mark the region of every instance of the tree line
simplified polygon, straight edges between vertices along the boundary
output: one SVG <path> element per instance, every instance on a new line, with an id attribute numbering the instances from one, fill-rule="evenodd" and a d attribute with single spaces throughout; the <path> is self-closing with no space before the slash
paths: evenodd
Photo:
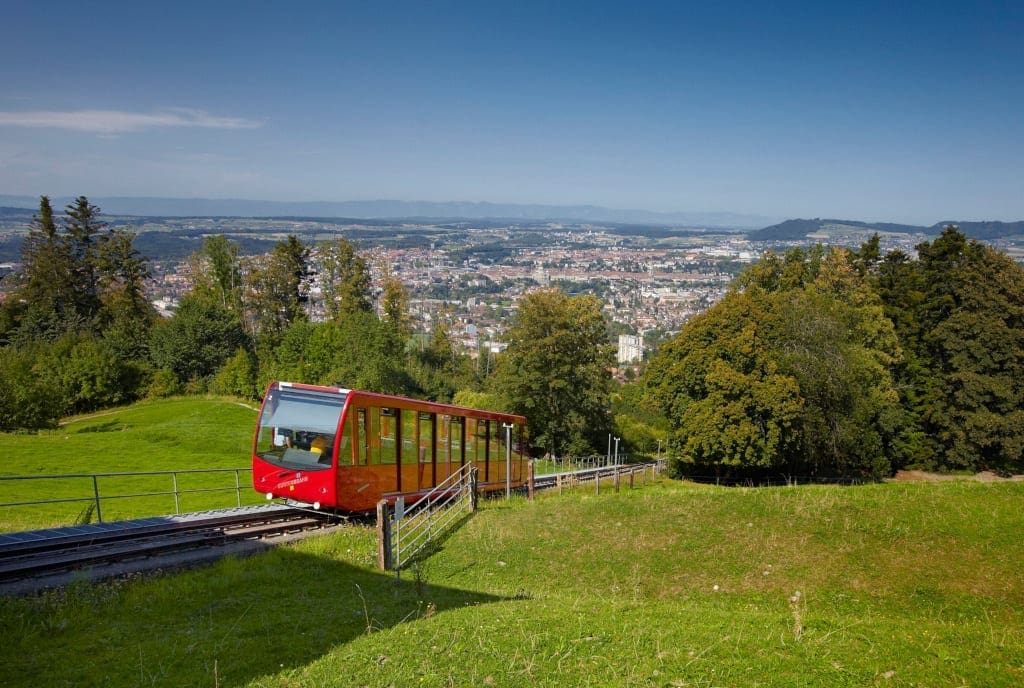
<path id="1" fill-rule="evenodd" d="M 771 253 L 739 275 L 722 301 L 689 322 L 649 365 L 644 378 L 645 391 L 668 418 L 676 472 L 739 476 L 775 474 L 885 476 L 900 468 L 1015 471 L 1024 464 L 1024 269 L 1004 254 L 967 237 L 950 225 L 935 240 L 918 245 L 916 259 L 899 250 L 880 255 L 877 235 L 855 251 L 838 248 L 795 248 L 782 255 Z"/>
<path id="2" fill-rule="evenodd" d="M 1024 464 L 1024 268 L 993 248 L 968 239 L 954 227 L 917 247 L 916 257 L 897 250 L 881 256 L 876 236 L 856 250 L 816 247 L 772 253 L 740 272 L 721 301 L 685 324 L 678 336 L 664 343 L 636 382 L 618 385 L 610 377 L 615 355 L 601 301 L 593 295 L 569 296 L 557 288 L 535 290 L 522 297 L 504 333 L 507 350 L 495 355 L 481 348 L 476 360 L 460 351 L 444 308 L 433 314 L 428 335 L 412 331 L 408 293 L 383 265 L 377 282 L 353 242 L 338 238 L 309 247 L 290 235 L 261 256 L 241 256 L 239 245 L 221 235 L 207 236 L 187 266 L 191 286 L 171 318 L 158 317 L 145 295 L 149 263 L 135 248 L 133 231 L 109 229 L 86 197 L 80 197 L 58 218 L 44 195 L 23 248 L 19 283 L 0 309 L 0 431 L 53 427 L 62 417 L 152 396 L 209 392 L 258 399 L 268 382 L 275 379 L 344 386 L 525 414 L 533 453 L 559 456 L 604 452 L 609 434 L 621 437 L 623 451 L 670 454 L 677 474 L 884 476 L 899 468 L 1016 471 Z M 309 318 L 314 275 L 323 319 Z"/>
<path id="3" fill-rule="evenodd" d="M 554 289 L 527 295 L 506 334 L 510 347 L 502 356 L 485 353 L 475 360 L 458 350 L 447 314 L 442 308 L 432 319 L 429 337 L 413 336 L 405 288 L 383 265 L 383 277 L 374 285 L 369 266 L 352 242 L 341 238 L 319 243 L 314 252 L 292 235 L 279 242 L 266 255 L 243 257 L 237 244 L 221 235 L 208 236 L 186 265 L 191 287 L 171 317 L 160 318 L 144 295 L 149 263 L 134 247 L 133 231 L 107 229 L 98 210 L 83 196 L 67 207 L 59 222 L 45 195 L 23 247 L 20 282 L 0 308 L 0 431 L 52 428 L 67 414 L 86 412 L 151 396 L 212 392 L 257 400 L 271 379 L 344 386 L 521 413 L 529 417 L 533 443 L 540 451 L 556 454 L 593 452 L 613 426 L 608 405 L 612 356 L 599 301 L 592 297 L 569 297 Z M 315 274 L 324 319 L 313 323 L 308 309 Z"/>

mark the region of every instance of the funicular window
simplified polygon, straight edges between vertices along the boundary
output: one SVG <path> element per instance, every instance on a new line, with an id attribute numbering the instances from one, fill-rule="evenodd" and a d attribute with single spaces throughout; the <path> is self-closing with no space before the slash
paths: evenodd
<path id="1" fill-rule="evenodd" d="M 416 411 L 406 409 L 401 411 L 401 455 L 403 463 L 414 463 L 417 455 L 416 446 L 417 439 L 416 430 Z"/>
<path id="2" fill-rule="evenodd" d="M 379 430 L 380 426 L 380 408 L 376 407 L 371 407 L 368 411 L 369 415 L 368 424 L 367 440 L 369 457 L 369 463 L 372 465 L 378 465 L 381 461 L 381 454 Z"/>
<path id="3" fill-rule="evenodd" d="M 434 462 L 434 443 L 436 420 L 434 414 L 427 412 L 419 412 L 418 417 L 418 466 L 417 475 L 418 487 L 422 489 L 436 485 L 436 466 Z"/>
<path id="4" fill-rule="evenodd" d="M 282 387 L 269 390 L 261 411 L 256 446 L 257 455 L 268 462 L 288 468 L 300 468 L 305 470 L 324 469 L 330 467 L 341 413 L 347 394 Z"/>
<path id="5" fill-rule="evenodd" d="M 426 412 L 419 413 L 419 463 L 426 464 L 432 463 L 433 457 L 434 415 Z"/>
<path id="6" fill-rule="evenodd" d="M 516 423 L 511 431 L 511 440 L 512 442 L 511 455 L 513 463 L 512 468 L 512 479 L 519 479 L 522 477 L 523 459 L 523 453 L 522 438 L 523 425 Z"/>
<path id="7" fill-rule="evenodd" d="M 449 463 L 449 449 L 451 417 L 446 415 L 441 415 L 437 417 L 436 438 L 436 451 L 435 455 L 437 463 Z"/>
<path id="8" fill-rule="evenodd" d="M 477 462 L 484 462 L 484 469 L 482 479 L 484 481 L 490 480 L 490 458 L 488 455 L 488 441 L 490 420 L 477 420 L 474 442 L 476 449 Z"/>
<path id="9" fill-rule="evenodd" d="M 483 457 L 478 457 L 476 450 L 475 434 L 478 421 L 474 418 L 464 418 L 464 428 L 465 448 L 464 455 L 465 461 L 470 463 L 481 460 Z"/>
<path id="10" fill-rule="evenodd" d="M 359 407 L 353 421 L 356 427 L 357 449 L 357 465 L 368 465 L 368 460 L 369 434 L 367 410 Z"/>
<path id="11" fill-rule="evenodd" d="M 453 463 L 461 465 L 465 462 L 464 451 L 464 422 L 466 418 L 455 416 L 450 418 L 450 444 L 451 450 L 450 455 L 450 459 Z"/>
<path id="12" fill-rule="evenodd" d="M 397 417 L 397 410 L 392 408 L 381 408 L 379 411 L 379 429 L 378 434 L 380 445 L 380 463 L 385 464 L 393 464 L 397 463 L 398 450 L 397 437 L 398 430 Z"/>
<path id="13" fill-rule="evenodd" d="M 506 445 L 506 429 L 503 423 L 494 420 L 491 424 L 491 433 L 489 439 L 489 460 L 491 471 L 491 479 L 496 480 L 504 480 L 506 477 L 506 464 L 507 460 Z"/>

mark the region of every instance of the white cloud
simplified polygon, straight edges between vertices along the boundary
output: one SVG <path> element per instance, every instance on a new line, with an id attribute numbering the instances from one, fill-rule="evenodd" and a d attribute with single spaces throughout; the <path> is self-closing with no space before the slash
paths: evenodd
<path id="1" fill-rule="evenodd" d="M 166 127 L 194 127 L 224 129 L 249 129 L 264 126 L 262 121 L 239 118 L 213 116 L 201 110 L 178 108 L 167 108 L 153 113 L 142 113 L 105 110 L 0 112 L 0 126 L 10 126 L 44 128 L 55 128 L 109 135 Z"/>

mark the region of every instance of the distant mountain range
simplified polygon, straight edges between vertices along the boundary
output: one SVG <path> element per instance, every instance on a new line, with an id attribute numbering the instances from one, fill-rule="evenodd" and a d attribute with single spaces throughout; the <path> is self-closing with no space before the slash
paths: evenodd
<path id="1" fill-rule="evenodd" d="M 555 205 L 502 204 L 485 202 L 439 202 L 386 200 L 331 202 L 287 202 L 233 199 L 192 199 L 141 197 L 89 197 L 107 215 L 166 217 L 286 217 L 435 220 L 471 220 L 494 219 L 517 221 L 536 221 L 540 220 L 585 223 L 642 223 L 662 226 L 675 225 L 690 228 L 707 228 L 745 230 L 755 229 L 780 219 L 775 217 L 725 212 L 690 212 L 662 213 L 640 210 L 613 209 L 590 205 L 559 206 Z M 28 196 L 0 195 L 0 206 L 23 208 L 38 208 L 39 199 Z M 74 199 L 54 196 L 51 201 L 55 209 L 62 208 Z"/>
<path id="2" fill-rule="evenodd" d="M 554 205 L 502 204 L 484 202 L 439 202 L 386 200 L 331 202 L 286 202 L 232 199 L 188 199 L 145 197 L 89 197 L 107 216 L 153 217 L 235 217 L 313 219 L 357 222 L 361 220 L 435 223 L 465 221 L 600 223 L 743 231 L 754 241 L 790 241 L 813 240 L 815 235 L 857 232 L 938 235 L 948 224 L 955 224 L 968 236 L 981 240 L 992 240 L 1011 237 L 1024 237 L 1024 221 L 944 221 L 928 226 L 836 219 L 792 219 L 772 224 L 778 218 L 736 213 L 661 213 L 648 211 L 613 209 L 589 205 L 564 206 Z M 0 194 L 0 217 L 30 217 L 38 208 L 39 198 Z M 50 199 L 56 211 L 62 210 L 73 198 L 55 197 Z"/>
<path id="3" fill-rule="evenodd" d="M 872 223 L 850 220 L 816 219 L 792 219 L 748 233 L 748 238 L 755 241 L 797 241 L 809 238 L 809 235 L 840 233 L 844 231 L 862 231 L 884 233 L 939 235 L 947 225 L 957 225 L 964 234 L 972 238 L 985 241 L 1013 237 L 1024 237 L 1024 221 L 1007 222 L 995 221 L 942 221 L 930 226 L 921 226 L 887 223 Z"/>

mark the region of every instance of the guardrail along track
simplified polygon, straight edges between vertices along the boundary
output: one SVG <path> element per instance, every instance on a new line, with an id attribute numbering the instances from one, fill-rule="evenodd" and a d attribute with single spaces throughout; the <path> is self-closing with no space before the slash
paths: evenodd
<path id="1" fill-rule="evenodd" d="M 245 554 L 302 537 L 311 531 L 327 528 L 338 523 L 330 515 L 278 505 L 268 505 L 199 513 L 5 534 L 0 534 L 0 592 L 24 592 L 62 585 L 78 578 L 99 579 L 161 569 L 182 568 L 214 560 L 229 554 Z"/>

